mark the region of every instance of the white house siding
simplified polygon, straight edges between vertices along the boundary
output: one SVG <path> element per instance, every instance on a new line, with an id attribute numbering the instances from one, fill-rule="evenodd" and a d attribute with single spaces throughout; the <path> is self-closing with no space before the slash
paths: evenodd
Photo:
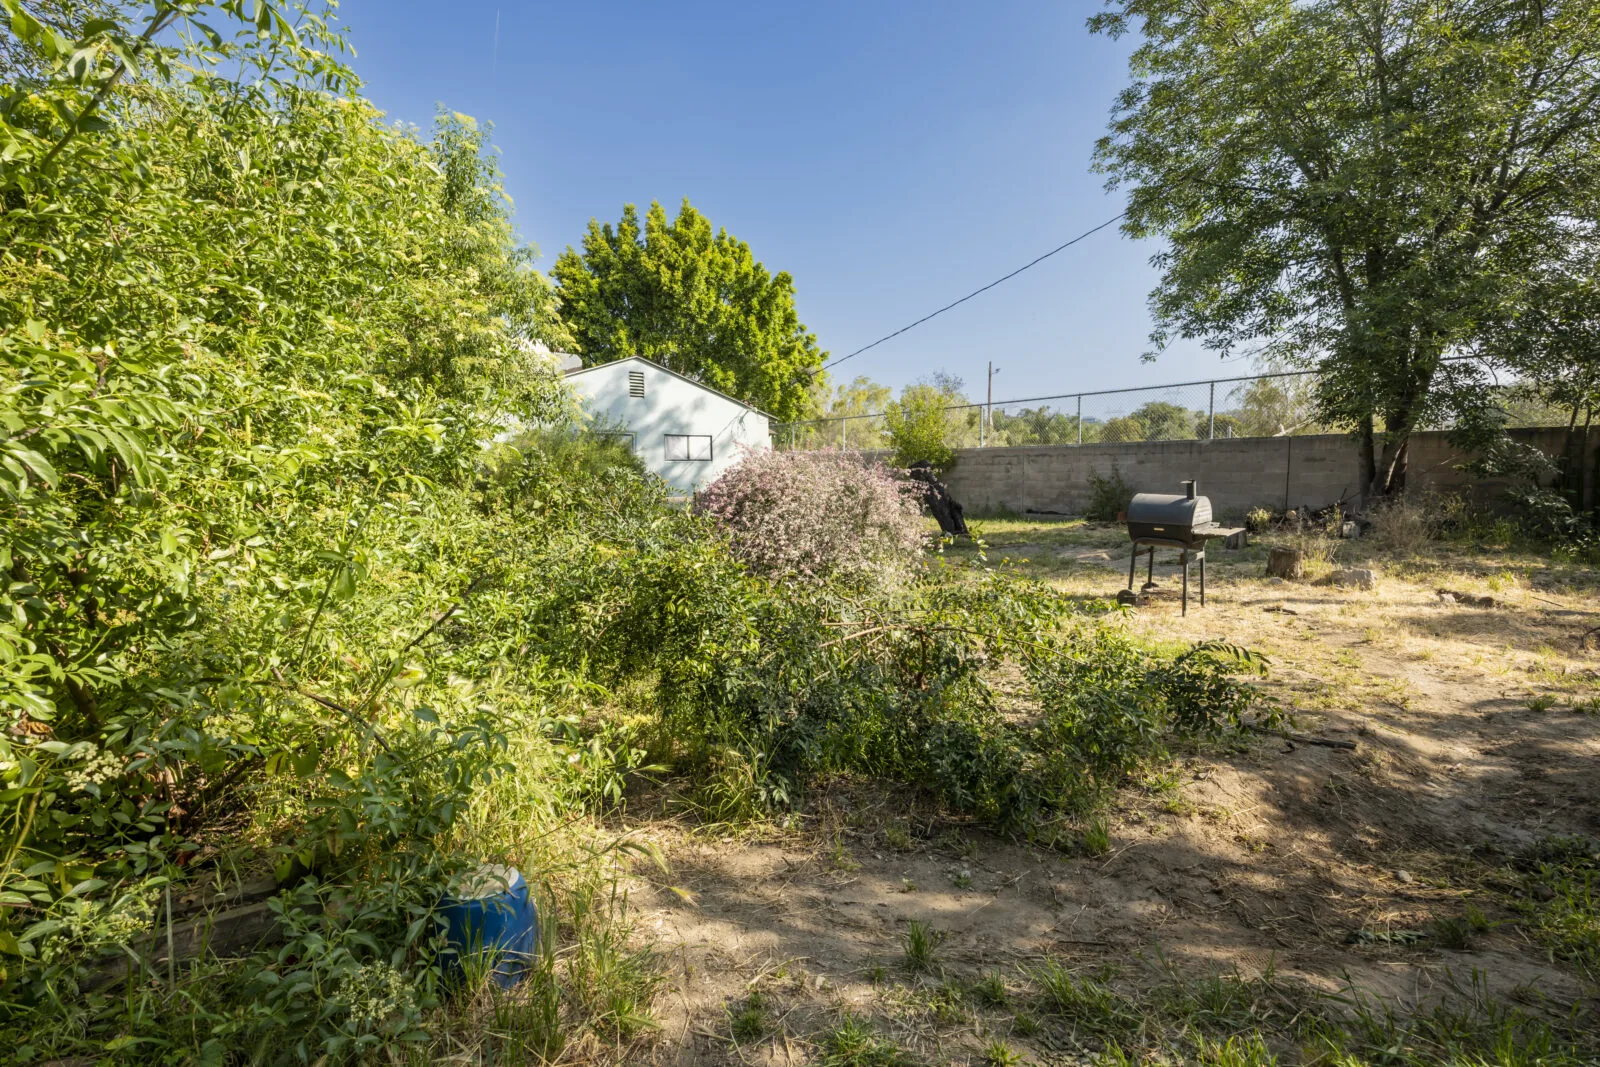
<path id="1" fill-rule="evenodd" d="M 765 414 L 637 356 L 567 374 L 567 380 L 597 422 L 633 433 L 633 448 L 647 469 L 660 476 L 680 493 L 691 493 L 707 486 L 751 451 L 770 448 L 770 421 Z M 667 460 L 665 437 L 680 434 L 712 437 L 711 460 Z M 630 396 L 629 371 L 644 374 L 644 397 Z"/>

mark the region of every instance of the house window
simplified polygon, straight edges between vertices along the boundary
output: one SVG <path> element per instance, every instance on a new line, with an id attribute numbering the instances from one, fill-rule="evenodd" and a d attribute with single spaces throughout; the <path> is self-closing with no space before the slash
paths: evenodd
<path id="1" fill-rule="evenodd" d="M 629 388 L 630 397 L 639 397 L 641 398 L 645 396 L 645 378 L 642 371 L 630 371 L 628 374 Z"/>
<path id="2" fill-rule="evenodd" d="M 712 451 L 712 437 L 708 435 L 690 435 L 668 434 L 664 436 L 665 448 L 665 459 L 669 461 L 709 461 L 713 458 Z"/>

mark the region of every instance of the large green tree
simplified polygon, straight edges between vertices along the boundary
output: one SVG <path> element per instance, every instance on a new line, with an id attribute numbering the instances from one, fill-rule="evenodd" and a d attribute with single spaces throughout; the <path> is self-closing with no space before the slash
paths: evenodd
<path id="1" fill-rule="evenodd" d="M 249 0 L 156 0 L 147 7 L 0 0 L 8 33 L 0 82 L 0 623 L 0 1029 L 19 1025 L 81 1049 L 159 1044 L 188 1059 L 110 997 L 80 994 L 76 970 L 149 927 L 148 902 L 184 873 L 205 884 L 224 876 L 245 844 L 299 857 L 345 891 L 339 923 L 313 928 L 285 919 L 296 962 L 255 986 L 229 985 L 253 1013 L 198 1057 L 221 1062 L 230 1044 L 308 1059 L 351 1055 L 353 1034 L 329 997 L 366 957 L 416 958 L 438 890 L 429 873 L 469 785 L 493 767 L 502 723 L 543 714 L 536 669 L 504 653 L 519 637 L 476 646 L 478 630 L 532 614 L 511 589 L 539 568 L 506 558 L 528 544 L 520 523 L 481 492 L 485 443 L 511 419 L 556 418 L 564 401 L 557 376 L 531 343 L 565 344 L 550 288 L 515 237 L 484 132 L 463 116 L 443 115 L 431 141 L 385 122 L 337 57 L 343 45 L 322 2 L 297 9 Z M 72 1022 L 48 1014 L 65 999 Z"/>
<path id="2" fill-rule="evenodd" d="M 1156 258 L 1162 280 L 1152 295 L 1158 345 L 1176 336 L 1199 338 L 1220 349 L 1263 336 L 1321 371 L 1323 416 L 1360 433 L 1367 495 L 1391 492 L 1403 484 L 1408 437 L 1415 428 L 1447 421 L 1482 398 L 1481 383 L 1468 364 L 1453 361 L 1504 308 L 1522 298 L 1528 271 L 1562 254 L 1571 218 L 1588 210 L 1600 168 L 1600 4 L 1593 0 L 1285 0 L 1112 0 L 1090 27 L 1113 36 L 1136 30 L 1143 40 L 1130 61 L 1135 80 L 1117 101 L 1109 135 L 1097 147 L 1097 165 L 1131 193 L 1125 230 L 1134 237 L 1166 237 L 1169 248 Z"/>
<path id="3" fill-rule="evenodd" d="M 581 253 L 569 247 L 554 265 L 562 318 L 571 326 L 586 367 L 634 355 L 643 356 L 766 411 L 784 421 L 812 413 L 811 380 L 826 355 L 800 321 L 795 307 L 793 278 L 786 272 L 772 274 L 756 259 L 746 243 L 713 226 L 685 200 L 676 219 L 670 220 L 659 203 L 652 202 L 641 227 L 636 206 L 627 204 L 616 226 L 591 220 Z"/>

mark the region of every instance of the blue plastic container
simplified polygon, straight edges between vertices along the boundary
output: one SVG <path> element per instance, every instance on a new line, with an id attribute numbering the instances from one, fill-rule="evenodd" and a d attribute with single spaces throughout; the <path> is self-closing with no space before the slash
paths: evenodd
<path id="1" fill-rule="evenodd" d="M 487 952 L 495 958 L 493 978 L 503 990 L 511 987 L 526 977 L 533 960 L 538 938 L 538 916 L 526 882 L 515 868 L 497 865 L 487 865 L 457 880 L 440 904 L 440 914 L 445 923 L 448 948 L 445 963 L 450 970 L 460 975 L 462 957 Z"/>

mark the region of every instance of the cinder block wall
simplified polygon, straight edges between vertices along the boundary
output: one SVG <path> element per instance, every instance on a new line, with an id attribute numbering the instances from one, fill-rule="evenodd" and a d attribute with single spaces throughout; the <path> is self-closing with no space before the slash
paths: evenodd
<path id="1" fill-rule="evenodd" d="M 1238 515 L 1255 506 L 1321 508 L 1344 497 L 1354 501 L 1360 493 L 1360 459 L 1356 441 L 1346 434 L 1293 437 L 960 449 L 945 479 L 954 497 L 972 514 L 1003 511 L 1081 514 L 1088 506 L 1091 472 L 1106 476 L 1114 470 L 1137 491 L 1178 492 L 1183 480 L 1194 478 L 1219 513 Z M 1450 446 L 1445 432 L 1423 432 L 1411 436 L 1407 490 L 1470 488 L 1475 495 L 1491 496 L 1505 486 L 1495 481 L 1477 482 L 1458 467 L 1471 459 Z M 1566 440 L 1565 428 L 1510 430 L 1513 438 L 1559 456 Z M 1587 441 L 1591 454 L 1600 440 L 1598 428 Z"/>

